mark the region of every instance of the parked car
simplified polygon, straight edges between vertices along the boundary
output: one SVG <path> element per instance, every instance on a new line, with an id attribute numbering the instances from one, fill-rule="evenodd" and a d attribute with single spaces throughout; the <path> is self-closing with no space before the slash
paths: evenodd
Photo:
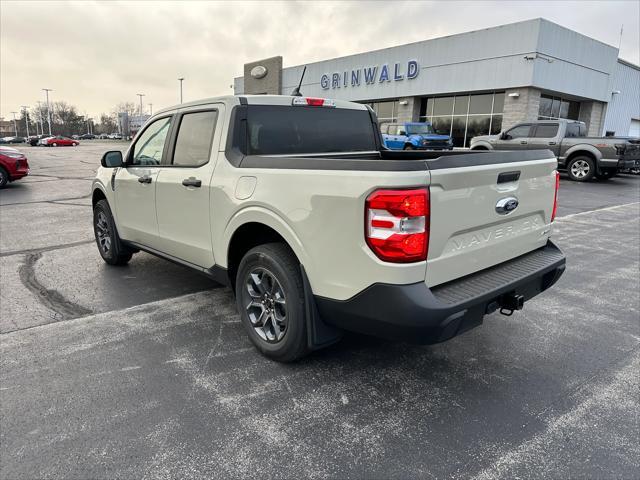
<path id="1" fill-rule="evenodd" d="M 381 131 L 384 143 L 387 148 L 395 150 L 453 150 L 453 143 L 449 135 L 437 134 L 430 122 L 408 122 L 401 124 L 385 124 L 381 125 Z"/>
<path id="2" fill-rule="evenodd" d="M 441 342 L 482 323 L 483 316 L 499 309 L 507 316 L 556 282 L 565 268 L 564 254 L 549 240 L 557 206 L 558 171 L 556 158 L 547 150 L 524 152 L 473 152 L 391 151 L 382 147 L 378 127 L 366 106 L 351 102 L 299 97 L 257 95 L 223 97 L 184 104 L 159 112 L 146 123 L 124 155 L 121 151 L 105 152 L 92 187 L 93 222 L 97 247 L 107 265 L 125 265 L 140 249 L 187 266 L 233 287 L 242 324 L 254 345 L 265 355 L 279 361 L 291 361 L 339 339 L 342 329 L 421 343 Z"/>
<path id="3" fill-rule="evenodd" d="M 100 134 L 96 137 L 99 139 L 108 139 L 110 135 L 102 133 L 104 134 Z"/>
<path id="4" fill-rule="evenodd" d="M 9 147 L 0 147 L 0 188 L 4 188 L 8 182 L 12 182 L 24 177 L 29 174 L 29 167 L 27 157 L 22 153 L 16 149 Z"/>
<path id="5" fill-rule="evenodd" d="M 569 178 L 574 181 L 585 182 L 595 178 L 606 180 L 612 177 L 620 170 L 640 167 L 637 152 L 640 147 L 629 139 L 613 137 L 586 137 L 586 125 L 582 122 L 567 120 L 546 120 L 518 124 L 498 135 L 473 137 L 470 144 L 471 150 L 520 150 L 549 149 L 557 156 L 559 168 L 566 169 Z"/>
<path id="6" fill-rule="evenodd" d="M 84 140 L 88 140 L 97 138 L 96 137 L 96 136 L 92 134 L 84 134 L 79 136 L 79 139 Z"/>
<path id="7" fill-rule="evenodd" d="M 38 144 L 40 146 L 47 146 L 47 143 L 50 138 L 54 138 L 53 136 L 49 135 L 41 135 L 39 139 Z"/>
<path id="8" fill-rule="evenodd" d="M 4 137 L 3 140 L 5 140 L 1 143 L 10 144 L 16 144 L 25 143 L 26 139 L 24 137 L 16 136 L 10 136 L 8 137 Z"/>
<path id="9" fill-rule="evenodd" d="M 109 139 L 113 139 L 120 140 L 124 137 L 119 133 L 111 133 L 113 134 L 109 134 L 107 138 Z"/>
<path id="10" fill-rule="evenodd" d="M 43 140 L 43 144 L 50 147 L 65 146 L 75 146 L 79 145 L 79 141 L 68 137 L 60 136 L 52 136 L 54 137 L 49 137 Z"/>

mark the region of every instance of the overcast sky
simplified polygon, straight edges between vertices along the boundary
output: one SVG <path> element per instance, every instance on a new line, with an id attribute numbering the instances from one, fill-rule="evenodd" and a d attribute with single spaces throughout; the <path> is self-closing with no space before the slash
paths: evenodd
<path id="1" fill-rule="evenodd" d="M 184 101 L 232 93 L 233 78 L 242 75 L 243 63 L 282 54 L 285 67 L 539 17 L 543 17 L 586 35 L 617 47 L 622 23 L 624 27 L 620 56 L 636 64 L 640 63 L 640 0 L 565 2 L 508 1 L 362 2 L 179 2 L 19 2 L 1 0 L 0 5 L 0 115 L 10 119 L 10 112 L 44 99 L 43 87 L 52 88 L 51 100 L 65 100 L 92 116 L 111 111 L 115 104 L 124 101 L 138 102 L 137 93 L 144 93 L 145 110 L 151 102 L 154 111 L 179 102 L 178 77 L 184 76 Z"/>

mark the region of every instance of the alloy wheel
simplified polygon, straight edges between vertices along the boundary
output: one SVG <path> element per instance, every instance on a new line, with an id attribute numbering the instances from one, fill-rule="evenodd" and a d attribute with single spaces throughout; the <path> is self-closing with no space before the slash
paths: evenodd
<path id="1" fill-rule="evenodd" d="M 590 172 L 590 166 L 588 162 L 584 160 L 576 160 L 571 167 L 571 172 L 575 178 L 583 178 L 587 176 Z"/>
<path id="2" fill-rule="evenodd" d="M 111 251 L 111 237 L 107 220 L 106 216 L 103 212 L 99 212 L 97 216 L 96 223 L 96 234 L 100 247 L 102 251 L 105 255 L 109 255 Z"/>
<path id="3" fill-rule="evenodd" d="M 243 298 L 249 320 L 257 335 L 268 343 L 277 343 L 282 340 L 287 330 L 286 301 L 283 288 L 280 283 L 272 273 L 261 266 L 250 271 L 246 278 Z"/>

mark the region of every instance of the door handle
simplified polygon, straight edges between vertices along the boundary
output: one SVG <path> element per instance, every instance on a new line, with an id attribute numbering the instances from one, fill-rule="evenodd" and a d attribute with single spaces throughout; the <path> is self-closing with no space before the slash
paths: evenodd
<path id="1" fill-rule="evenodd" d="M 182 180 L 182 185 L 188 187 L 194 187 L 198 188 L 201 187 L 202 181 L 193 177 L 188 177 L 190 178 Z"/>
<path id="2" fill-rule="evenodd" d="M 526 145 L 527 143 L 527 141 L 521 141 L 520 144 Z"/>
<path id="3" fill-rule="evenodd" d="M 552 141 L 547 144 L 549 145 L 556 145 L 556 142 L 554 141 Z"/>
<path id="4" fill-rule="evenodd" d="M 152 178 L 150 176 L 146 175 L 145 175 L 141 177 L 138 177 L 138 182 L 141 183 L 145 184 L 149 184 L 152 182 Z"/>

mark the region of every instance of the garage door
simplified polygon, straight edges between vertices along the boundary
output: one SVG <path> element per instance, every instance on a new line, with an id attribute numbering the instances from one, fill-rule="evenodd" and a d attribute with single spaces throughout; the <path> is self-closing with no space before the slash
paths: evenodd
<path id="1" fill-rule="evenodd" d="M 634 119 L 632 119 L 631 122 L 629 132 L 629 136 L 634 137 L 640 137 L 640 120 Z"/>

